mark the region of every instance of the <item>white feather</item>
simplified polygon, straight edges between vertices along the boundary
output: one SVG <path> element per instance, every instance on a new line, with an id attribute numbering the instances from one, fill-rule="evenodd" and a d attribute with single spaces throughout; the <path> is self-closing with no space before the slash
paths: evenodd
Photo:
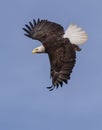
<path id="1" fill-rule="evenodd" d="M 71 26 L 70 24 L 67 30 L 66 29 L 64 36 L 63 34 L 63 38 L 69 38 L 70 42 L 73 44 L 80 45 L 84 43 L 88 40 L 88 36 L 86 32 L 80 27 L 76 26 L 78 25 L 71 24 Z"/>

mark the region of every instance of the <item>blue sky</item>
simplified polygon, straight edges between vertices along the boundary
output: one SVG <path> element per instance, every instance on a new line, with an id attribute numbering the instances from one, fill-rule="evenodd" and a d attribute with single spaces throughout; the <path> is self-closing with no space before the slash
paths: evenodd
<path id="1" fill-rule="evenodd" d="M 102 130 L 102 68 L 102 55 L 101 51 L 102 47 L 102 25 L 101 27 L 102 19 L 102 6 L 101 8 L 102 2 L 101 0 L 50 0 L 52 1 L 44 0 L 4 0 L 0 0 L 0 35 L 1 33 L 0 42 L 0 130 L 65 130 Z M 51 84 L 50 75 L 50 67 L 48 57 L 46 54 L 38 55 L 32 55 L 32 49 L 40 45 L 40 42 L 29 39 L 25 37 L 22 28 L 27 23 L 33 19 L 37 19 L 38 17 L 42 19 L 47 19 L 56 22 L 60 24 L 66 29 L 70 23 L 74 23 L 84 28 L 87 32 L 89 36 L 88 42 L 81 47 L 82 51 L 77 53 L 77 63 L 73 70 L 69 84 L 65 85 L 57 90 L 50 92 L 45 88 Z"/>

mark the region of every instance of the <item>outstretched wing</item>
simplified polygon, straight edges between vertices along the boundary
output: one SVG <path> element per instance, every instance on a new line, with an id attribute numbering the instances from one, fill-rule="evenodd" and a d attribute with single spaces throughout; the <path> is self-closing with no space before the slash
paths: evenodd
<path id="1" fill-rule="evenodd" d="M 25 28 L 22 29 L 26 32 L 25 35 L 30 38 L 38 40 L 42 42 L 44 42 L 46 38 L 50 37 L 49 36 L 53 38 L 53 36 L 57 36 L 55 35 L 60 36 L 61 34 L 61 37 L 64 33 L 64 30 L 62 26 L 56 23 L 48 21 L 49 20 L 42 20 L 38 19 L 37 21 L 33 20 L 33 22 L 29 22 L 29 25 L 25 24 Z"/>
<path id="2" fill-rule="evenodd" d="M 68 80 L 70 79 L 70 75 L 75 64 L 76 58 L 76 53 L 74 49 L 72 44 L 70 43 L 68 39 L 62 39 L 60 42 L 60 44 L 61 46 L 57 48 L 50 50 L 50 52 L 48 53 L 50 61 L 51 67 L 51 72 L 52 82 L 52 86 L 50 87 L 46 87 L 51 91 L 56 87 L 58 88 L 60 85 L 62 88 L 63 82 L 67 84 Z"/>

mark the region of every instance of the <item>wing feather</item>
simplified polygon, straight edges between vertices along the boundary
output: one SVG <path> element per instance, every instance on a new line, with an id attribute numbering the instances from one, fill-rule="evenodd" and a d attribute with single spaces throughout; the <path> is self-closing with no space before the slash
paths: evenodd
<path id="1" fill-rule="evenodd" d="M 33 21 L 34 27 L 36 24 L 36 20 L 34 18 Z"/>
<path id="2" fill-rule="evenodd" d="M 29 22 L 29 24 L 31 27 L 32 30 L 34 27 L 32 22 Z"/>
<path id="3" fill-rule="evenodd" d="M 29 29 L 31 31 L 32 30 L 30 26 L 26 24 L 25 25 L 28 31 Z"/>

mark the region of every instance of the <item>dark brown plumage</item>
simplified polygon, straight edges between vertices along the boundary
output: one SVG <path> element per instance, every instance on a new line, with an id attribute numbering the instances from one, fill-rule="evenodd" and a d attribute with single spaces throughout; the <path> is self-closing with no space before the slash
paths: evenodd
<path id="1" fill-rule="evenodd" d="M 56 23 L 45 20 L 42 20 L 38 19 L 38 21 L 33 20 L 33 23 L 29 22 L 29 25 L 25 25 L 25 28 L 22 29 L 27 33 L 25 35 L 30 38 L 41 41 L 43 45 L 45 48 L 45 52 L 48 54 L 50 62 L 51 68 L 52 85 L 49 87 L 47 87 L 50 91 L 54 89 L 56 87 L 57 89 L 60 85 L 62 88 L 63 83 L 66 83 L 67 85 L 69 78 L 70 80 L 70 74 L 71 74 L 76 61 L 76 50 L 80 50 L 80 49 L 77 45 L 71 44 L 70 40 L 67 38 L 63 38 L 64 32 L 64 30 L 62 26 Z"/>
<path id="2" fill-rule="evenodd" d="M 67 84 L 68 83 L 67 79 L 68 80 L 70 79 L 70 75 L 75 64 L 76 58 L 76 54 L 74 49 L 72 45 L 69 41 L 68 39 L 62 39 L 58 41 L 57 40 L 57 44 L 59 43 L 60 46 L 57 47 L 48 52 L 49 57 L 51 66 L 51 74 L 53 87 L 51 86 L 52 87 L 47 87 L 52 90 L 54 87 L 54 86 L 58 87 L 60 85 L 62 88 L 63 82 Z"/>

